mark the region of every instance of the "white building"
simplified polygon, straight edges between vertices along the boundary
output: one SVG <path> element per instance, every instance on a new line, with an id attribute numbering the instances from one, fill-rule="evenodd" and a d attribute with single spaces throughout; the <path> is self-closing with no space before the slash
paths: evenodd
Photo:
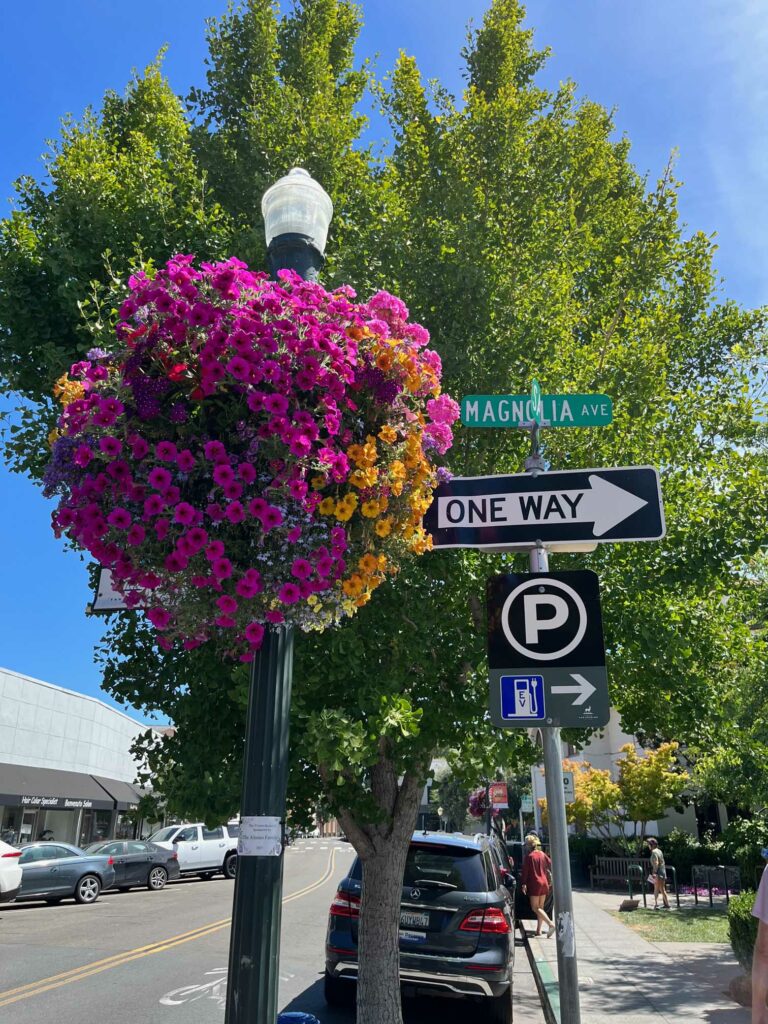
<path id="1" fill-rule="evenodd" d="M 134 784 L 138 767 L 129 750 L 133 742 L 147 727 L 96 699 L 0 667 L 0 835 L 18 843 L 38 839 L 44 831 L 51 831 L 56 839 L 83 845 L 102 837 L 134 833 L 127 812 L 138 804 L 139 794 Z"/>

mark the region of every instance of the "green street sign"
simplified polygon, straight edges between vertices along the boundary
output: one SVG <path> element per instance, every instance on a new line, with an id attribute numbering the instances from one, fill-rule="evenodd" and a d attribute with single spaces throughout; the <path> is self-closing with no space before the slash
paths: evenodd
<path id="1" fill-rule="evenodd" d="M 541 389 L 538 380 L 534 378 L 531 385 L 530 394 L 530 402 L 531 420 L 541 424 L 543 414 Z"/>
<path id="2" fill-rule="evenodd" d="M 461 421 L 465 426 L 485 428 L 516 428 L 535 421 L 544 427 L 587 427 L 604 426 L 612 423 L 612 398 L 603 394 L 583 394 L 541 395 L 539 390 L 540 401 L 538 411 L 534 403 L 534 386 L 530 395 L 470 395 L 463 398 L 461 404 Z"/>

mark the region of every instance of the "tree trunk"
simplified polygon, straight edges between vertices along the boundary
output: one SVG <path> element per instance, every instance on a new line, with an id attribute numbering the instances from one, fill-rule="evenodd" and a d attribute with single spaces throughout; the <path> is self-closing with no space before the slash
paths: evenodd
<path id="1" fill-rule="evenodd" d="M 363 872 L 358 947 L 357 1024 L 402 1024 L 399 976 L 399 925 L 403 875 L 411 836 L 415 828 L 420 797 L 428 769 L 428 761 L 420 768 L 406 773 L 399 782 L 394 766 L 387 756 L 383 742 L 380 760 L 371 768 L 371 793 L 381 812 L 381 824 L 360 824 L 351 812 L 340 811 L 339 819 L 361 859 Z"/>
<path id="2" fill-rule="evenodd" d="M 409 841 L 398 838 L 382 845 L 373 857 L 363 863 L 363 881 L 359 938 L 359 973 L 357 1003 L 357 1024 L 401 1024 L 402 1018 L 399 979 L 399 925 L 402 882 Z"/>

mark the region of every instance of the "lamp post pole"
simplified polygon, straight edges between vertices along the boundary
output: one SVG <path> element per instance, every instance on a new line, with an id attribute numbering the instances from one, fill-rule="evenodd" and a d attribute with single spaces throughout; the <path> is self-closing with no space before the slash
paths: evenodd
<path id="1" fill-rule="evenodd" d="M 241 803 L 241 837 L 239 843 L 230 946 L 225 1024 L 275 1024 L 277 1013 L 281 913 L 293 652 L 293 628 L 288 625 L 268 630 L 252 665 L 246 726 Z M 317 281 L 323 262 L 323 250 L 333 208 L 329 196 L 304 170 L 296 168 L 266 191 L 262 203 L 271 273 L 275 276 L 279 269 L 292 269 L 308 280 Z"/>

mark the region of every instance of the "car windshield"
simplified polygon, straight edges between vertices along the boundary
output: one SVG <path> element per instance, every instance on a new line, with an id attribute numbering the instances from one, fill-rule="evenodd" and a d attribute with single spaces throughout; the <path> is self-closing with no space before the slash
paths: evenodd
<path id="1" fill-rule="evenodd" d="M 171 839 L 178 830 L 178 825 L 163 828 L 150 835 L 149 841 L 154 842 L 159 842 L 170 841 Z"/>
<path id="2" fill-rule="evenodd" d="M 433 882 L 436 889 L 466 892 L 487 892 L 487 883 L 480 850 L 476 849 L 412 842 L 408 852 L 403 881 L 403 886 L 416 886 L 427 889 Z M 357 880 L 362 879 L 362 866 L 358 857 L 350 873 L 350 877 Z"/>

